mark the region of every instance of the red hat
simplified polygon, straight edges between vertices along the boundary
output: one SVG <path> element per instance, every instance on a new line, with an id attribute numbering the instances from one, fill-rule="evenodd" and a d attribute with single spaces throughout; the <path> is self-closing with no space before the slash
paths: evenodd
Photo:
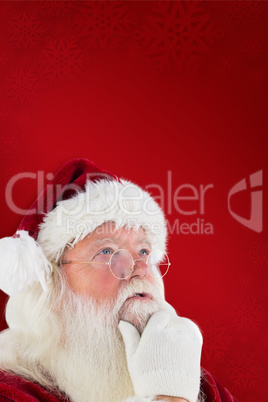
<path id="1" fill-rule="evenodd" d="M 53 269 L 52 262 L 58 263 L 66 245 L 74 244 L 83 238 L 103 223 L 109 221 L 115 222 L 116 227 L 126 226 L 131 227 L 137 227 L 142 226 L 153 248 L 165 250 L 166 234 L 166 227 L 163 213 L 158 205 L 149 194 L 136 185 L 126 180 L 120 180 L 114 175 L 105 170 L 101 169 L 94 163 L 85 159 L 73 159 L 65 164 L 36 200 L 22 221 L 13 237 L 4 238 L 0 240 L 1 259 L 0 274 L 0 288 L 9 295 L 26 289 L 39 281 L 45 291 L 50 280 Z"/>

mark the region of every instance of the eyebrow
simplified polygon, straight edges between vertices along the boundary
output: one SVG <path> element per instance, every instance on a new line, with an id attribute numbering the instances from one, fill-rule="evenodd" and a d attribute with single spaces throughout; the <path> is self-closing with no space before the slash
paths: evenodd
<path id="1" fill-rule="evenodd" d="M 111 243 L 118 244 L 118 240 L 115 238 L 103 238 L 99 239 L 96 239 L 92 244 L 93 246 L 97 245 L 97 246 L 102 244 L 105 243 Z"/>
<path id="2" fill-rule="evenodd" d="M 97 240 L 93 241 L 92 246 L 98 246 L 107 243 L 111 243 L 118 244 L 119 242 L 119 237 L 116 237 L 112 238 L 107 238 L 95 239 Z M 137 243 L 139 244 L 143 244 L 145 243 L 151 247 L 151 245 L 147 239 L 143 238 L 139 239 L 138 239 Z"/>
<path id="3" fill-rule="evenodd" d="M 151 246 L 150 242 L 146 239 L 139 239 L 138 242 L 140 244 L 144 244 L 145 243 L 151 247 Z"/>

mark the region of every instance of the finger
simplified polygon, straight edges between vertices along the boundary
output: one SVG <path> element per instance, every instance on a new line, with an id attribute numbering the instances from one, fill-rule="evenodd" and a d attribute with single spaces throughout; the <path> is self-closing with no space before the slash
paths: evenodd
<path id="1" fill-rule="evenodd" d="M 167 301 L 164 301 L 163 307 L 164 305 L 164 310 L 167 310 L 170 314 L 172 316 L 176 316 L 178 315 L 174 307 L 170 305 Z"/>
<path id="2" fill-rule="evenodd" d="M 170 325 L 176 330 L 180 332 L 182 336 L 183 336 L 190 341 L 190 339 L 195 339 L 195 340 L 202 345 L 203 341 L 202 335 L 200 330 L 199 328 L 194 322 L 187 318 L 183 317 L 178 317 L 178 315 L 175 319 L 175 317 L 170 320 Z"/>
<path id="3" fill-rule="evenodd" d="M 149 320 L 143 333 L 143 336 L 146 332 L 149 333 L 152 331 L 158 331 L 162 329 L 167 325 L 170 320 L 171 317 L 169 312 L 165 311 L 159 311 L 155 313 L 154 313 Z"/>
<path id="4" fill-rule="evenodd" d="M 118 326 L 119 329 L 124 341 L 127 356 L 132 356 L 136 351 L 137 350 L 140 339 L 140 335 L 137 329 L 131 324 L 127 322 L 121 320 Z"/>

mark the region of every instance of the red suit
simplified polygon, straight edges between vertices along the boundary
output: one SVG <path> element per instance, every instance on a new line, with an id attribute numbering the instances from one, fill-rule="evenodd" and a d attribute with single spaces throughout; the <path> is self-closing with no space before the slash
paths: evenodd
<path id="1" fill-rule="evenodd" d="M 47 392 L 46 390 L 38 385 L 14 375 L 6 374 L 0 371 L 0 402 L 48 402 L 70 402 L 70 400 L 65 396 L 61 394 Z M 210 373 L 203 369 L 203 377 L 201 383 L 201 388 L 206 397 L 206 402 L 238 402 Z"/>

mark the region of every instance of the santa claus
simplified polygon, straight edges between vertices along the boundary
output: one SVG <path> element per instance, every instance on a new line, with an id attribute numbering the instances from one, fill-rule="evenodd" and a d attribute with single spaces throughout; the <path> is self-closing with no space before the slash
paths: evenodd
<path id="1" fill-rule="evenodd" d="M 76 159 L 66 163 L 39 197 L 24 218 L 13 238 L 5 238 L 0 241 L 1 258 L 0 271 L 0 288 L 10 296 L 6 307 L 6 320 L 9 328 L 0 334 L 0 401 L 52 401 L 97 402 L 196 401 L 236 401 L 209 373 L 200 368 L 202 337 L 198 326 L 189 319 L 178 316 L 173 307 L 165 301 L 163 279 L 170 267 L 170 261 L 166 251 L 166 227 L 163 213 L 151 196 L 136 185 L 118 178 L 85 159 Z"/>

